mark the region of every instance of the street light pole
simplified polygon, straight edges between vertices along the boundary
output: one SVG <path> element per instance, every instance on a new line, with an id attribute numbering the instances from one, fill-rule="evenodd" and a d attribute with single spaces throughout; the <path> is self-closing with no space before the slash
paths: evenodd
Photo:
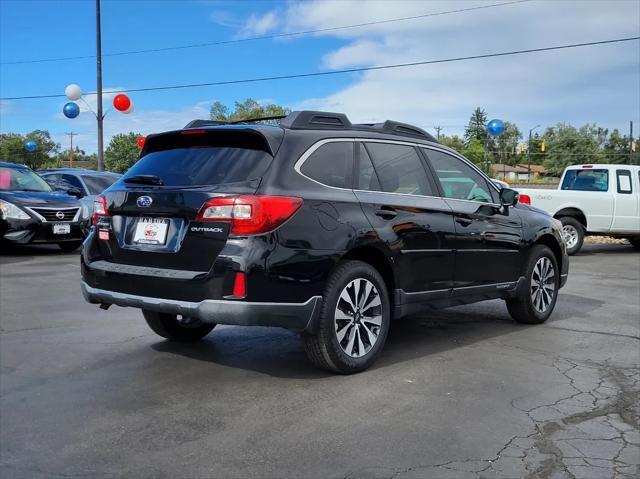
<path id="1" fill-rule="evenodd" d="M 102 86 L 102 69 L 101 46 L 101 30 L 100 7 L 100 0 L 96 0 L 96 34 L 97 56 L 97 116 L 97 125 L 98 145 L 97 158 L 98 162 L 97 166 L 99 171 L 104 171 L 104 164 L 103 129 L 103 123 Z"/>
<path id="2" fill-rule="evenodd" d="M 529 130 L 528 149 L 528 173 L 527 182 L 530 182 L 531 178 L 531 148 L 532 132 L 536 129 L 540 127 L 540 125 L 535 126 Z"/>

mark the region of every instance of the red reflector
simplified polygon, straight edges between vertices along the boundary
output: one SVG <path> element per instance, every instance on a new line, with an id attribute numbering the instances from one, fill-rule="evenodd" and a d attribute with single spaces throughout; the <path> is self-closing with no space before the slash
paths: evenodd
<path id="1" fill-rule="evenodd" d="M 180 132 L 183 135 L 202 134 L 208 133 L 207 132 L 207 130 L 198 129 L 192 130 L 184 130 Z"/>
<path id="2" fill-rule="evenodd" d="M 299 209 L 303 202 L 301 198 L 294 197 L 251 195 L 244 195 L 240 196 L 228 196 L 213 198 L 207 201 L 201 208 L 195 221 L 222 221 L 231 223 L 230 234 L 241 235 L 253 235 L 266 233 L 272 231 L 281 225 L 287 220 Z"/>
<path id="3" fill-rule="evenodd" d="M 236 272 L 234 282 L 233 290 L 232 295 L 235 297 L 241 298 L 246 297 L 246 276 L 244 272 Z"/>
<path id="4" fill-rule="evenodd" d="M 100 240 L 109 240 L 109 232 L 107 231 L 99 231 L 98 234 Z"/>
<path id="5" fill-rule="evenodd" d="M 104 195 L 100 195 L 95 198 L 94 202 L 94 206 L 92 218 L 92 224 L 96 226 L 98 219 L 99 216 L 109 216 L 108 207 L 107 209 L 106 199 Z"/>
<path id="6" fill-rule="evenodd" d="M 531 204 L 531 198 L 529 195 L 525 194 L 521 194 L 520 193 L 518 202 L 522 204 L 532 205 Z"/>

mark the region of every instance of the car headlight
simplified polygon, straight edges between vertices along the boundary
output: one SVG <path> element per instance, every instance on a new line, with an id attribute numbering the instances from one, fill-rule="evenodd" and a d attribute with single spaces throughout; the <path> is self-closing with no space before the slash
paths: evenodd
<path id="1" fill-rule="evenodd" d="M 22 219 L 22 220 L 31 218 L 30 216 L 13 204 L 3 200 L 0 200 L 0 209 L 3 218 L 8 219 Z"/>

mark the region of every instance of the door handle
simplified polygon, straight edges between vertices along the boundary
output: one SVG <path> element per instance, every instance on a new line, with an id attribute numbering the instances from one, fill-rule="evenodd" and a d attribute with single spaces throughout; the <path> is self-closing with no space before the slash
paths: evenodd
<path id="1" fill-rule="evenodd" d="M 474 221 L 470 219 L 458 217 L 455 221 L 460 225 L 465 227 L 471 225 L 471 223 Z"/>
<path id="2" fill-rule="evenodd" d="M 383 209 L 378 209 L 375 213 L 376 215 L 381 217 L 385 219 L 391 219 L 396 217 L 398 213 L 394 209 L 390 209 L 382 208 Z"/>

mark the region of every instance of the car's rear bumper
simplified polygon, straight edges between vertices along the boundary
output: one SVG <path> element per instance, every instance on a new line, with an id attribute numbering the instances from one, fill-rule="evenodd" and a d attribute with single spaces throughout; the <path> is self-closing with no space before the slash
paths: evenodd
<path id="1" fill-rule="evenodd" d="M 82 281 L 81 288 L 86 301 L 93 304 L 112 305 L 127 307 L 132 307 L 170 314 L 178 314 L 199 319 L 204 322 L 231 325 L 258 326 L 270 326 L 281 327 L 297 331 L 310 331 L 314 329 L 315 321 L 318 316 L 321 304 L 321 296 L 313 296 L 303 303 L 250 302 L 239 300 L 215 300 L 209 299 L 197 302 L 147 297 L 94 288 Z"/>

